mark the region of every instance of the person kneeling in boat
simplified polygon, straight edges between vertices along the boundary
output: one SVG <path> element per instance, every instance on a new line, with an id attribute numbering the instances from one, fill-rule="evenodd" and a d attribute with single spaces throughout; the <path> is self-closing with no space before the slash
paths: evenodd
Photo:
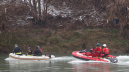
<path id="1" fill-rule="evenodd" d="M 92 51 L 93 55 L 92 53 L 92 57 L 99 57 L 101 53 L 102 48 L 100 47 L 100 43 L 97 43 L 97 47 Z"/>
<path id="2" fill-rule="evenodd" d="M 29 44 L 26 55 L 28 56 L 32 56 L 32 51 L 30 46 Z"/>
<path id="3" fill-rule="evenodd" d="M 42 54 L 42 53 L 37 46 L 35 50 L 34 48 L 33 54 L 35 55 L 32 56 L 41 56 Z"/>
<path id="4" fill-rule="evenodd" d="M 15 44 L 15 46 L 13 50 L 13 54 L 14 53 L 17 55 L 22 55 L 21 49 L 19 48 L 17 44 Z"/>
<path id="5" fill-rule="evenodd" d="M 106 44 L 103 44 L 102 54 L 101 57 L 103 57 L 103 58 L 107 56 L 108 54 L 109 56 L 109 50 L 106 46 Z"/>

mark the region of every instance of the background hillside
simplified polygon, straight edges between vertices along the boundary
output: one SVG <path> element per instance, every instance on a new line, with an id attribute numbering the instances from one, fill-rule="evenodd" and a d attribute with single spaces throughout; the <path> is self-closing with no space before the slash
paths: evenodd
<path id="1" fill-rule="evenodd" d="M 1 49 L 0 53 L 7 53 L 12 52 L 15 43 L 17 43 L 21 49 L 23 53 L 25 53 L 28 45 L 30 45 L 33 50 L 39 44 L 44 53 L 70 53 L 75 50 L 88 49 L 95 47 L 98 42 L 102 45 L 104 43 L 106 43 L 111 53 L 125 53 L 129 52 L 129 1 L 127 0 L 91 0 L 39 0 L 8 0 L 0 0 L 0 49 Z"/>

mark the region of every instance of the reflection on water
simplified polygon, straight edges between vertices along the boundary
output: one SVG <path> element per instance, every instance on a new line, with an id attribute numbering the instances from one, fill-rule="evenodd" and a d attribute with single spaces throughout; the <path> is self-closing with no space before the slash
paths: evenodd
<path id="1" fill-rule="evenodd" d="M 94 72 L 92 71 L 97 72 L 110 72 L 110 69 L 109 68 L 111 64 L 109 63 L 98 62 L 100 61 L 96 62 L 98 61 L 85 61 L 77 59 L 77 60 L 70 61 L 69 63 L 72 64 L 73 69 L 74 68 L 73 72 Z"/>
<path id="2" fill-rule="evenodd" d="M 91 71 L 100 72 L 110 72 L 109 69 L 109 64 L 106 63 L 106 64 L 99 62 L 100 63 L 94 62 L 96 63 L 84 63 L 76 65 L 73 65 L 74 70 L 72 71 L 75 72 L 93 72 Z"/>
<path id="3" fill-rule="evenodd" d="M 9 63 L 9 67 L 11 72 L 24 71 L 30 72 L 33 71 L 44 71 L 44 70 L 49 68 L 50 66 L 51 68 L 51 63 L 55 63 L 54 62 L 48 61 L 37 61 L 29 60 L 31 61 L 27 60 L 10 60 L 12 61 L 7 61 L 5 62 Z"/>
<path id="4" fill-rule="evenodd" d="M 9 71 L 12 72 L 38 72 L 36 71 L 41 72 L 66 72 L 66 70 L 70 71 L 71 72 L 72 70 L 71 65 L 70 65 L 66 62 L 73 60 L 74 58 L 70 56 L 71 57 L 67 56 L 63 56 L 61 57 L 57 57 L 53 59 L 49 60 L 20 60 L 9 58 L 4 59 L 6 60 L 6 64 L 9 64 Z"/>

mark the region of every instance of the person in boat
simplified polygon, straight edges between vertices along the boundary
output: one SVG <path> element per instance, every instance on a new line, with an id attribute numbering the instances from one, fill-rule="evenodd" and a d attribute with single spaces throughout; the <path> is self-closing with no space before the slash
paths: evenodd
<path id="1" fill-rule="evenodd" d="M 17 44 L 15 44 L 15 46 L 13 50 L 13 54 L 14 53 L 18 55 L 22 55 L 21 49 L 19 48 Z"/>
<path id="2" fill-rule="evenodd" d="M 92 51 L 96 48 L 94 46 L 91 50 L 90 48 L 90 52 L 94 52 Z"/>
<path id="3" fill-rule="evenodd" d="M 40 51 L 42 52 L 42 51 L 39 45 L 37 46 Z"/>
<path id="4" fill-rule="evenodd" d="M 36 46 L 36 50 L 35 48 L 33 52 L 34 56 L 41 56 L 42 54 L 41 50 L 37 47 Z"/>
<path id="5" fill-rule="evenodd" d="M 106 45 L 107 44 L 103 44 L 102 55 L 100 56 L 105 57 L 108 55 L 109 55 L 109 50 Z"/>
<path id="6" fill-rule="evenodd" d="M 30 46 L 29 44 L 26 55 L 28 56 L 32 56 L 32 51 Z"/>
<path id="7" fill-rule="evenodd" d="M 92 51 L 92 54 L 93 52 L 92 57 L 97 57 L 101 55 L 101 52 L 102 48 L 100 47 L 100 43 L 95 44 L 98 46 Z"/>

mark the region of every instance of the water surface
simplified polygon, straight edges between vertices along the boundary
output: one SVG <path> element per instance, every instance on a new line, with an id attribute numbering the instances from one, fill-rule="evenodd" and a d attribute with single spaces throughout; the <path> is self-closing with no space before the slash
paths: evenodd
<path id="1" fill-rule="evenodd" d="M 56 58 L 54 58 L 50 60 L 39 61 L 37 60 L 20 60 L 9 58 L 7 54 L 1 54 L 0 57 L 0 72 L 129 72 L 129 56 L 128 56 L 125 54 L 117 54 L 117 59 L 118 57 L 119 62 L 115 64 L 110 63 L 106 63 L 93 61 L 85 61 L 77 59 L 72 57 L 71 54 L 55 54 Z"/>

